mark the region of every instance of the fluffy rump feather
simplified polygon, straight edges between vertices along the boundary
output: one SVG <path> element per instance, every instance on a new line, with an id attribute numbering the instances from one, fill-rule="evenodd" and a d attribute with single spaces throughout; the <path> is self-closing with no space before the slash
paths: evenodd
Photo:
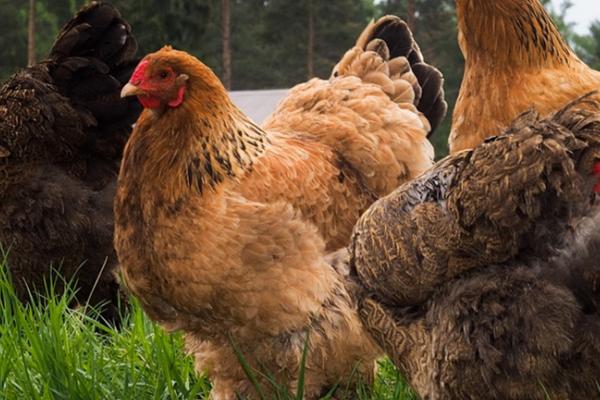
<path id="1" fill-rule="evenodd" d="M 428 136 L 433 134 L 446 115 L 447 109 L 447 104 L 444 98 L 443 77 L 439 70 L 425 62 L 422 53 L 407 24 L 399 18 L 395 16 L 388 15 L 379 19 L 376 23 L 372 23 L 361 35 L 357 41 L 356 47 L 371 51 L 376 51 L 384 61 L 388 61 L 389 76 L 392 80 L 405 80 L 412 84 L 414 95 L 413 103 L 417 108 L 427 119 L 431 128 Z M 395 100 L 400 100 L 397 86 L 403 86 L 397 81 L 393 84 L 397 87 L 392 96 Z"/>
<path id="2" fill-rule="evenodd" d="M 515 261 L 475 271 L 447 284 L 428 301 L 424 325 L 432 327 L 427 333 L 430 349 L 420 354 L 428 360 L 427 378 L 416 382 L 420 392 L 443 399 L 459 398 L 477 399 L 483 387 L 490 398 L 503 399 L 590 398 L 597 398 L 600 379 L 600 264 L 596 258 L 600 247 L 599 212 L 591 215 L 578 224 L 575 233 L 567 238 L 556 255 L 545 260 Z M 445 376 L 442 381 L 432 378 L 439 374 Z"/>
<path id="3" fill-rule="evenodd" d="M 387 16 L 371 24 L 363 31 L 355 46 L 346 53 L 333 71 L 331 78 L 327 81 L 316 79 L 294 87 L 264 124 L 266 130 L 291 134 L 298 133 L 314 138 L 331 149 L 340 160 L 341 170 L 358 175 L 364 187 L 371 193 L 370 199 L 387 194 L 401 184 L 421 174 L 433 164 L 433 148 L 427 138 L 436 122 L 418 109 L 418 105 L 431 101 L 433 114 L 444 116 L 446 105 L 443 99 L 442 80 L 432 80 L 425 94 L 419 80 L 411 68 L 423 60 L 416 44 L 406 25 L 397 17 Z M 348 238 L 350 227 L 344 231 L 344 239 Z"/>
<path id="4" fill-rule="evenodd" d="M 395 102 L 400 106 L 420 113 L 427 124 L 428 136 L 432 134 L 445 117 L 447 109 L 447 104 L 444 99 L 443 82 L 443 75 L 434 67 L 425 63 L 421 52 L 407 24 L 396 16 L 385 16 L 367 26 L 358 39 L 354 48 L 348 51 L 334 69 L 332 76 L 357 76 L 365 82 L 377 85 Z"/>

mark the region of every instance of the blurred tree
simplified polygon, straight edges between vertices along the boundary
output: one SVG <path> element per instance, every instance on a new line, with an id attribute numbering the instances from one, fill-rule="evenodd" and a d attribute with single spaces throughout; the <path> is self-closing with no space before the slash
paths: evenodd
<path id="1" fill-rule="evenodd" d="M 261 33 L 263 29 L 263 18 L 265 7 L 264 0 L 231 0 L 230 7 L 230 36 L 231 54 L 232 88 L 237 90 L 244 89 L 269 88 L 268 81 L 261 80 L 264 73 L 262 60 L 266 55 L 265 45 L 261 40 Z M 221 26 L 219 22 L 221 18 L 221 7 L 216 7 L 211 14 L 206 26 L 206 32 L 202 39 L 203 43 L 203 50 L 197 55 L 218 74 L 223 78 L 223 60 L 216 56 L 222 53 L 221 32 Z"/>
<path id="2" fill-rule="evenodd" d="M 407 23 L 411 30 L 415 29 L 415 1 L 413 0 L 407 0 L 407 15 L 406 17 Z"/>
<path id="3" fill-rule="evenodd" d="M 230 19 L 231 15 L 230 8 L 230 4 L 229 0 L 222 0 L 221 3 L 222 25 L 221 29 L 222 45 L 222 51 L 223 83 L 226 89 L 230 90 L 232 86 L 232 78 L 231 57 L 232 57 L 230 36 L 231 32 L 231 28 Z"/>
<path id="4" fill-rule="evenodd" d="M 0 18 L 3 22 L 0 27 L 0 46 L 3 50 L 0 62 L 0 79 L 4 80 L 13 73 L 27 65 L 28 59 L 28 21 L 30 1 L 22 1 L 0 0 Z M 35 1 L 35 36 L 33 36 L 35 53 L 31 58 L 39 60 L 45 57 L 60 26 L 55 15 L 47 10 L 49 5 L 45 2 Z"/>
<path id="5" fill-rule="evenodd" d="M 307 78 L 312 79 L 315 75 L 314 65 L 315 35 L 315 9 L 312 0 L 307 0 L 308 23 L 307 48 Z"/>
<path id="6" fill-rule="evenodd" d="M 60 19 L 48 8 L 49 4 L 45 1 L 36 1 L 36 9 L 35 28 L 36 32 L 35 36 L 36 58 L 38 61 L 44 59 L 47 55 L 53 43 L 60 28 L 72 15 L 67 17 L 66 19 Z"/>
<path id="7" fill-rule="evenodd" d="M 352 46 L 357 36 L 374 14 L 373 1 L 340 0 L 322 1 L 299 0 L 292 2 L 288 0 L 271 0 L 267 3 L 262 41 L 268 49 L 268 56 L 264 61 L 263 70 L 268 75 L 269 87 L 287 87 L 291 84 L 304 81 L 307 75 L 328 77 L 332 68 L 348 48 Z M 311 9 L 314 14 L 314 24 L 309 24 Z M 310 44 L 314 44 L 314 50 L 310 50 Z"/>
<path id="8" fill-rule="evenodd" d="M 575 44 L 575 50 L 585 63 L 597 70 L 600 70 L 600 21 L 596 20 L 590 26 L 590 35 L 575 35 L 573 40 Z"/>
<path id="9" fill-rule="evenodd" d="M 57 21 L 59 26 L 70 19 L 79 8 L 89 1 L 83 0 L 45 0 L 43 2 L 49 14 L 53 15 Z"/>
<path id="10" fill-rule="evenodd" d="M 2 48 L 2 57 L 0 57 L 0 78 L 3 80 L 13 73 L 19 68 L 24 66 L 27 61 L 26 33 L 27 19 L 27 13 L 21 2 L 15 2 L 11 0 L 0 0 L 0 20 L 2 20 L 2 24 L 0 24 L 0 48 Z"/>
<path id="11" fill-rule="evenodd" d="M 202 48 L 202 39 L 205 32 L 208 18 L 212 18 L 211 11 L 219 6 L 215 0 L 112 0 L 113 4 L 118 7 L 121 13 L 133 28 L 136 37 L 140 45 L 140 52 L 143 54 L 156 51 L 166 44 L 197 54 Z"/>
<path id="12" fill-rule="evenodd" d="M 28 60 L 27 62 L 29 66 L 34 65 L 36 61 L 35 32 L 36 34 L 35 28 L 36 0 L 29 0 L 28 15 Z"/>

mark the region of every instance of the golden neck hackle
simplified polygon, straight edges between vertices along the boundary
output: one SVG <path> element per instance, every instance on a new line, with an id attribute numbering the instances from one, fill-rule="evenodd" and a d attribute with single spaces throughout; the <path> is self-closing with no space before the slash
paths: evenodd
<path id="1" fill-rule="evenodd" d="M 243 175 L 264 151 L 268 140 L 264 131 L 243 114 L 231 101 L 226 91 L 215 76 L 206 77 L 203 68 L 195 74 L 190 74 L 184 102 L 180 107 L 157 112 L 150 110 L 144 111 L 131 138 L 132 146 L 137 142 L 142 151 L 148 153 L 142 157 L 153 162 L 144 165 L 144 180 L 162 183 L 171 201 L 190 191 L 200 194 L 215 190 L 224 183 Z"/>
<path id="2" fill-rule="evenodd" d="M 568 45 L 561 36 L 557 28 L 549 15 L 538 0 L 456 0 L 459 31 L 459 42 L 467 63 L 491 64 L 491 68 L 521 67 L 526 68 L 546 67 L 555 65 L 568 64 L 574 55 Z"/>

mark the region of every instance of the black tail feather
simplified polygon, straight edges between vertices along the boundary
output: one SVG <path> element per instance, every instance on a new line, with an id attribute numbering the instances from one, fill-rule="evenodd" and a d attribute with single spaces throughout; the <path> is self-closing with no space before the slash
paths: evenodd
<path id="1" fill-rule="evenodd" d="M 115 146 L 122 146 L 122 135 L 128 136 L 132 125 L 139 115 L 141 107 L 135 98 L 120 99 L 120 90 L 128 80 L 138 61 L 135 57 L 137 43 L 131 32 L 130 26 L 121 16 L 118 10 L 108 3 L 94 2 L 83 8 L 63 27 L 49 55 L 48 68 L 54 83 L 65 96 L 85 115 L 92 115 L 95 121 L 96 138 L 108 142 L 115 136 Z"/>
<path id="2" fill-rule="evenodd" d="M 398 17 L 392 16 L 387 16 L 382 18 L 377 22 L 377 26 L 373 32 L 372 39 L 378 38 L 384 41 L 387 45 L 390 51 L 391 58 L 402 57 L 406 57 L 412 64 L 416 62 L 422 62 L 423 58 L 419 48 L 413 37 L 412 33 L 406 23 Z"/>
<path id="3" fill-rule="evenodd" d="M 447 104 L 444 99 L 443 76 L 440 71 L 425 62 L 419 47 L 414 38 L 410 29 L 406 23 L 398 17 L 394 16 L 386 16 L 378 20 L 369 40 L 380 39 L 384 41 L 388 47 L 391 58 L 402 57 L 406 57 L 410 64 L 411 68 L 417 79 L 421 88 L 420 96 L 416 96 L 416 106 L 426 117 L 430 123 L 431 127 L 430 136 L 441 123 L 447 113 Z"/>
<path id="4" fill-rule="evenodd" d="M 417 107 L 426 117 L 431 124 L 432 130 L 429 135 L 442 123 L 446 115 L 448 107 L 444 97 L 443 80 L 443 76 L 439 70 L 425 63 L 416 63 L 412 65 L 413 72 L 416 76 L 422 88 L 422 94 L 419 103 Z"/>
<path id="5" fill-rule="evenodd" d="M 122 18 L 117 9 L 107 3 L 99 2 L 94 2 L 77 13 L 75 17 L 63 27 L 50 53 L 50 59 L 55 60 L 67 57 L 91 57 L 101 60 L 109 66 L 114 66 L 134 57 L 137 50 L 137 43 L 131 34 L 131 28 Z"/>

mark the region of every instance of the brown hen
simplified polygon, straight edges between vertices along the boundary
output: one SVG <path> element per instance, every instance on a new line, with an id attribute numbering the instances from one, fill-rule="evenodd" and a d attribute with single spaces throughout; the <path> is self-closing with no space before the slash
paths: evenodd
<path id="1" fill-rule="evenodd" d="M 541 119 L 533 112 L 522 115 L 505 134 L 488 140 L 474 149 L 446 158 L 424 175 L 373 204 L 357 223 L 348 253 L 337 254 L 338 269 L 349 270 L 348 288 L 358 301 L 361 318 L 369 332 L 390 356 L 423 399 L 534 399 L 589 399 L 597 397 L 600 368 L 600 268 L 593 258 L 599 248 L 598 211 L 594 189 L 599 177 L 587 173 L 600 157 L 600 106 L 587 100 L 575 102 L 548 119 Z"/>
<path id="2" fill-rule="evenodd" d="M 31 292 L 45 292 L 45 281 L 50 280 L 52 269 L 56 269 L 66 281 L 76 280 L 77 298 L 82 303 L 89 299 L 94 306 L 108 301 L 103 314 L 109 320 L 116 320 L 119 297 L 119 284 L 115 276 L 116 258 L 113 247 L 113 220 L 112 203 L 121 154 L 133 123 L 141 111 L 137 102 L 119 98 L 119 93 L 138 61 L 134 58 L 137 47 L 129 26 L 113 6 L 94 2 L 84 8 L 63 27 L 47 59 L 12 76 L 0 89 L 0 246 L 8 253 L 8 262 L 17 294 L 23 300 L 28 300 Z M 57 278 L 58 292 L 63 279 Z"/>
<path id="3" fill-rule="evenodd" d="M 305 398 L 315 398 L 337 384 L 349 380 L 355 367 L 359 364 L 354 380 L 371 380 L 374 359 L 381 353 L 364 332 L 338 273 L 324 260 L 325 250 L 347 242 L 356 219 L 373 200 L 431 166 L 433 151 L 426 137 L 446 111 L 439 72 L 425 64 L 407 26 L 396 17 L 386 17 L 366 29 L 355 48 L 347 52 L 329 81 L 316 79 L 295 88 L 261 129 L 232 104 L 224 88 L 212 71 L 193 56 L 167 47 L 143 58 L 122 95 L 137 95 L 145 108 L 128 143 L 120 175 L 116 203 L 116 247 L 128 287 L 138 296 L 149 315 L 168 329 L 185 331 L 188 350 L 195 356 L 198 370 L 206 370 L 213 381 L 213 398 L 224 399 L 256 395 L 235 356 L 230 341 L 234 340 L 252 366 L 272 373 L 275 380 L 295 390 L 307 331 L 311 333 L 305 387 Z"/>
<path id="4" fill-rule="evenodd" d="M 449 141 L 451 154 L 477 146 L 484 138 L 499 134 L 522 112 L 534 108 L 543 115 L 549 115 L 575 99 L 600 88 L 600 72 L 591 69 L 580 60 L 561 36 L 550 16 L 538 0 L 456 0 L 459 31 L 459 41 L 466 63 L 463 81 L 453 116 L 453 125 Z"/>

